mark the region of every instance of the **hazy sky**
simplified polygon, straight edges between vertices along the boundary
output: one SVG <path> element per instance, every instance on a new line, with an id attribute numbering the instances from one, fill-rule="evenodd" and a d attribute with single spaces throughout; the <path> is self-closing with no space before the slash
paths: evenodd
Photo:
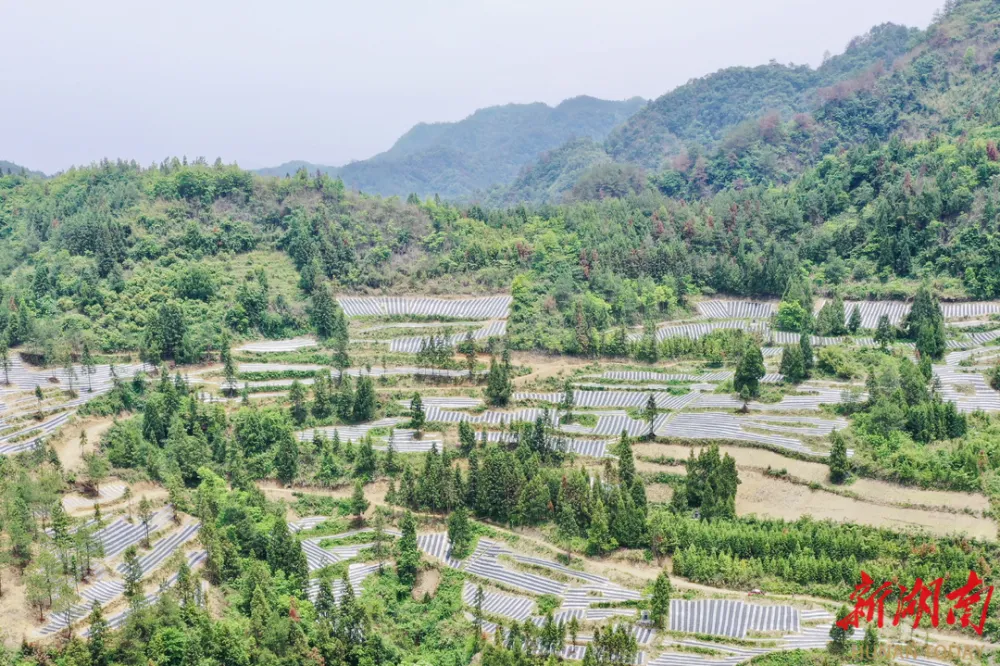
<path id="1" fill-rule="evenodd" d="M 335 165 L 386 150 L 399 135 L 419 121 L 459 120 L 481 107 L 503 103 L 541 101 L 552 104 L 581 93 L 616 100 L 635 95 L 653 98 L 688 80 L 730 65 L 755 65 L 770 61 L 818 64 L 824 51 L 840 52 L 851 37 L 885 21 L 925 27 L 943 0 L 379 0 L 344 2 L 325 0 L 176 0 L 156 3 L 131 0 L 0 0 L 0 109 L 3 115 L 0 158 L 50 172 L 108 157 L 134 158 L 145 165 L 171 155 L 218 157 L 249 167 L 271 166 L 294 158 Z"/>

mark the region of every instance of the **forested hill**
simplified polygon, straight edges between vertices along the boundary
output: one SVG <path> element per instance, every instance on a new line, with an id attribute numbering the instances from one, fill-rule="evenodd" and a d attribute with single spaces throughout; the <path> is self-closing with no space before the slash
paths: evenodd
<path id="1" fill-rule="evenodd" d="M 868 74 L 828 89 L 818 110 L 786 120 L 774 116 L 746 123 L 715 150 L 689 154 L 648 176 L 608 158 L 599 174 L 588 173 L 574 185 L 575 201 L 542 207 L 463 205 L 407 196 L 407 200 L 354 193 L 341 180 L 300 170 L 287 179 L 263 178 L 231 166 L 170 160 L 152 169 L 109 161 L 42 180 L 14 174 L 0 177 L 0 329 L 46 359 L 88 340 L 103 351 L 136 350 L 195 359 L 227 330 L 235 335 L 280 337 L 309 331 L 316 293 L 364 291 L 399 293 L 513 292 L 509 332 L 515 347 L 583 352 L 587 336 L 668 317 L 692 295 L 719 294 L 780 298 L 792 277 L 803 276 L 815 289 L 854 298 L 906 298 L 925 280 L 944 298 L 1000 299 L 1000 34 L 1000 3 L 981 0 L 954 4 L 892 71 Z M 597 143 L 579 138 L 575 146 L 597 154 Z"/>
<path id="2" fill-rule="evenodd" d="M 647 172 L 655 172 L 678 156 L 689 153 L 711 152 L 740 134 L 743 123 L 767 116 L 787 120 L 795 115 L 815 110 L 823 102 L 823 90 L 874 71 L 884 71 L 920 41 L 921 33 L 917 29 L 891 24 L 884 24 L 851 41 L 844 53 L 827 58 L 819 68 L 772 63 L 755 67 L 732 67 L 691 81 L 657 98 L 612 131 L 602 145 L 566 144 L 525 168 L 510 186 L 492 190 L 491 199 L 498 202 L 533 201 L 557 201 L 569 193 L 580 180 L 599 180 L 614 193 L 616 180 L 629 177 L 639 168 Z M 580 187 L 585 193 L 593 188 L 585 183 Z M 609 168 L 611 160 L 625 166 Z"/>
<path id="3" fill-rule="evenodd" d="M 339 168 L 300 162 L 290 162 L 276 167 L 258 170 L 261 175 L 285 176 L 303 167 L 312 172 L 319 171 L 342 178 L 349 187 L 369 193 L 406 196 L 411 193 L 426 196 L 437 194 L 450 199 L 465 198 L 496 183 L 510 182 L 523 166 L 543 153 L 573 138 L 588 138 L 601 142 L 612 129 L 637 111 L 645 101 L 639 98 L 621 101 L 601 100 L 591 97 L 582 96 L 566 100 L 554 108 L 543 104 L 511 104 L 481 109 L 462 121 L 447 123 L 420 123 L 397 140 L 389 150 L 367 160 L 353 162 Z"/>
<path id="4" fill-rule="evenodd" d="M 0 160 L 0 170 L 4 175 L 11 174 L 21 174 L 33 177 L 45 177 L 45 174 L 39 171 L 34 171 L 22 166 L 6 160 Z"/>

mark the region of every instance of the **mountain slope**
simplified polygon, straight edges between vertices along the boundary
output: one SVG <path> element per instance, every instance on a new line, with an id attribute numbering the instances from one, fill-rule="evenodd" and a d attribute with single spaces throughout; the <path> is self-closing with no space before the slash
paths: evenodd
<path id="1" fill-rule="evenodd" d="M 541 103 L 497 106 L 479 110 L 464 120 L 451 123 L 418 124 L 397 140 L 389 150 L 366 160 L 351 163 L 341 167 L 329 167 L 302 162 L 290 162 L 276 167 L 258 170 L 259 174 L 281 176 L 303 167 L 312 172 L 318 170 L 341 177 L 348 186 L 362 191 L 386 195 L 404 195 L 414 192 L 422 196 L 437 194 L 447 198 L 465 198 L 496 183 L 510 182 L 521 168 L 544 152 L 556 148 L 568 140 L 587 138 L 600 142 L 614 128 L 638 110 L 644 102 L 640 97 L 618 102 L 582 96 L 564 101 L 554 108 Z"/>
<path id="2" fill-rule="evenodd" d="M 604 142 L 603 148 L 609 160 L 657 171 L 668 160 L 695 146 L 700 150 L 713 150 L 740 125 L 772 112 L 784 119 L 816 108 L 821 103 L 820 90 L 875 69 L 885 69 L 910 49 L 920 34 L 918 30 L 892 24 L 884 24 L 851 41 L 843 54 L 829 58 L 818 68 L 772 63 L 755 67 L 732 67 L 691 81 L 652 101 L 612 131 Z M 574 175 L 555 172 L 551 168 L 543 171 L 547 179 L 544 185 L 533 183 L 525 188 L 522 176 L 503 191 L 493 190 L 491 198 L 496 201 L 552 200 L 573 187 Z M 578 165 L 583 161 L 595 164 L 604 161 L 587 148 L 586 155 L 570 156 L 569 151 L 582 150 L 582 146 L 560 148 L 561 160 L 567 164 Z M 537 164 L 526 166 L 524 175 L 538 171 Z M 537 198 L 538 192 L 548 193 L 541 199 Z M 574 174 L 583 175 L 574 165 Z"/>

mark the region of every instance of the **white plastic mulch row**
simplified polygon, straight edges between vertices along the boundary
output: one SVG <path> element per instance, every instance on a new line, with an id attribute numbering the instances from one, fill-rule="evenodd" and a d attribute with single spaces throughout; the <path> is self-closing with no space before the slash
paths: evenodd
<path id="1" fill-rule="evenodd" d="M 431 338 L 426 336 L 411 336 L 388 340 L 389 351 L 394 352 L 415 354 L 430 344 Z M 485 326 L 472 332 L 471 336 L 473 340 L 482 340 L 492 337 L 503 337 L 506 333 L 506 320 L 492 321 Z M 444 336 L 439 336 L 433 338 L 438 345 L 448 347 L 456 347 L 469 337 L 465 332 Z"/>
<path id="2" fill-rule="evenodd" d="M 683 600 L 674 599 L 670 601 L 669 626 L 670 631 L 713 635 L 741 639 L 745 637 L 748 631 L 768 632 L 775 631 L 798 632 L 800 627 L 799 611 L 791 606 L 767 606 L 747 603 L 739 600 L 717 599 Z"/>
<path id="3" fill-rule="evenodd" d="M 97 497 L 93 498 L 76 495 L 68 495 L 63 498 L 63 505 L 66 510 L 73 510 L 83 508 L 91 508 L 96 504 L 102 504 L 112 502 L 121 498 L 124 494 L 128 486 L 123 483 L 102 485 L 99 489 Z"/>
<path id="4" fill-rule="evenodd" d="M 338 297 L 338 301 L 346 316 L 350 317 L 367 316 L 417 316 L 432 317 L 437 316 L 455 319 L 502 319 L 507 317 L 512 300 L 510 295 L 498 295 L 498 296 L 450 299 L 421 297 L 354 297 L 344 296 Z"/>

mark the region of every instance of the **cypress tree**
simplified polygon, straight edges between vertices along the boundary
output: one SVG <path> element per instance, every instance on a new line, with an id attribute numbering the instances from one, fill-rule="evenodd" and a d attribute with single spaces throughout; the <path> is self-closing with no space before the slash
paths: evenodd
<path id="1" fill-rule="evenodd" d="M 807 377 L 812 369 L 814 368 L 815 362 L 810 336 L 806 333 L 802 333 L 800 336 L 799 344 L 802 354 L 803 364 L 805 368 Z"/>
<path id="2" fill-rule="evenodd" d="M 460 505 L 450 515 L 448 521 L 448 537 L 451 544 L 451 557 L 458 559 L 464 559 L 468 553 L 471 542 L 471 534 L 468 519 L 468 511 L 464 505 Z"/>
<path id="3" fill-rule="evenodd" d="M 344 422 L 350 422 L 354 414 L 354 401 L 355 399 L 351 377 L 345 374 L 342 378 L 337 400 L 337 414 L 339 419 Z"/>
<path id="4" fill-rule="evenodd" d="M 414 392 L 413 396 L 410 403 L 410 427 L 420 433 L 425 425 L 426 417 L 422 402 L 422 398 L 418 392 Z"/>
<path id="5" fill-rule="evenodd" d="M 908 338 L 914 341 L 921 356 L 926 355 L 934 359 L 940 359 L 945 351 L 946 345 L 943 313 L 937 300 L 927 284 L 923 284 L 917 291 L 910 311 L 904 321 L 904 328 Z"/>
<path id="6" fill-rule="evenodd" d="M 836 484 L 841 484 L 846 480 L 850 469 L 847 453 L 846 442 L 841 433 L 834 430 L 831 434 L 831 450 L 829 456 L 830 480 Z"/>
<path id="7" fill-rule="evenodd" d="M 801 347 L 797 345 L 792 345 L 783 347 L 782 357 L 779 370 L 784 377 L 785 381 L 793 383 L 800 383 L 806 376 L 806 370 Z"/>
<path id="8" fill-rule="evenodd" d="M 887 349 L 888 345 L 891 344 L 895 336 L 895 333 L 888 316 L 883 314 L 879 319 L 874 336 L 875 341 L 883 351 Z"/>
<path id="9" fill-rule="evenodd" d="M 669 612 L 670 597 L 672 592 L 672 586 L 668 575 L 665 571 L 661 571 L 657 577 L 653 587 L 651 599 L 651 605 L 650 620 L 656 627 L 663 628 L 667 616 Z"/>
<path id="10" fill-rule="evenodd" d="M 608 520 L 608 514 L 603 503 L 599 496 L 595 502 L 592 512 L 590 528 L 588 532 L 588 537 L 587 550 L 589 554 L 600 556 L 616 548 L 617 544 L 611 535 Z"/>
<path id="11" fill-rule="evenodd" d="M 739 361 L 733 379 L 734 390 L 742 395 L 746 392 L 752 399 L 760 395 L 760 379 L 764 377 L 765 373 L 763 358 L 760 348 L 754 341 L 749 340 Z"/>
<path id="12" fill-rule="evenodd" d="M 618 475 L 620 483 L 626 488 L 630 488 L 635 480 L 636 472 L 634 459 L 631 442 L 626 430 L 623 430 L 615 452 L 618 457 Z"/>
<path id="13" fill-rule="evenodd" d="M 368 508 L 370 504 L 365 497 L 361 479 L 357 479 L 355 483 L 350 505 L 351 511 L 355 516 L 356 523 L 360 526 L 363 522 L 363 517 L 364 513 Z"/>
<path id="14" fill-rule="evenodd" d="M 831 627 L 829 634 L 831 640 L 828 644 L 828 650 L 831 654 L 838 655 L 842 655 L 847 652 L 848 642 L 854 631 L 854 627 L 850 626 L 846 629 L 841 628 L 837 623 L 847 617 L 850 612 L 846 606 L 841 606 L 836 615 L 836 621 Z"/>
<path id="15" fill-rule="evenodd" d="M 648 423 L 647 439 L 651 440 L 655 439 L 655 421 L 658 414 L 658 409 L 654 395 L 650 393 L 647 398 L 646 404 L 643 411 L 643 419 Z"/>
<path id="16" fill-rule="evenodd" d="M 359 422 L 369 421 L 373 419 L 377 408 L 377 398 L 373 382 L 370 376 L 366 374 L 359 378 L 353 405 L 353 417 L 354 421 Z"/>
<path id="17" fill-rule="evenodd" d="M 302 425 L 309 414 L 305 404 L 306 394 L 303 385 L 297 379 L 292 382 L 289 391 L 289 399 L 291 403 L 290 414 L 297 425 Z"/>
<path id="18" fill-rule="evenodd" d="M 298 473 L 299 457 L 299 450 L 298 443 L 294 435 L 289 430 L 282 433 L 275 456 L 275 464 L 277 477 L 283 484 L 287 485 L 293 482 Z"/>
<path id="19" fill-rule="evenodd" d="M 88 622 L 89 626 L 88 649 L 91 666 L 106 666 L 108 662 L 107 641 L 109 626 L 103 616 L 101 604 L 95 599 L 92 604 Z"/>
<path id="20" fill-rule="evenodd" d="M 862 322 L 862 318 L 859 305 L 855 304 L 852 310 L 847 326 L 848 331 L 853 335 L 858 333 L 861 328 Z"/>

